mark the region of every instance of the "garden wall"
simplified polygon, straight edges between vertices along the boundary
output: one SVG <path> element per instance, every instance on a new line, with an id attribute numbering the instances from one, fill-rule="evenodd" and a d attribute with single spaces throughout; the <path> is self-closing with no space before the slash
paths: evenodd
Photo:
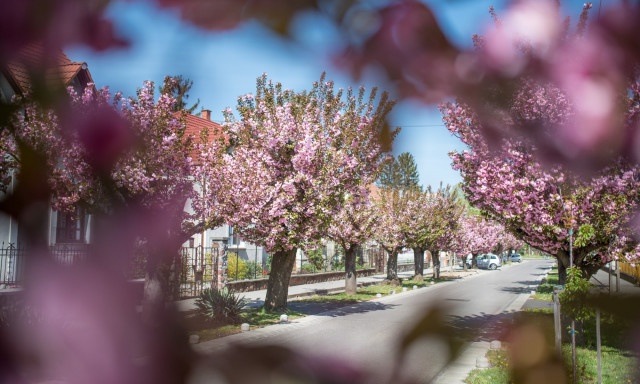
<path id="1" fill-rule="evenodd" d="M 345 278 L 345 271 L 336 271 L 334 272 L 329 272 L 310 274 L 296 274 L 291 276 L 289 285 L 291 286 L 316 283 L 320 282 L 340 280 Z M 244 280 L 228 282 L 227 287 L 234 292 L 246 292 L 267 289 L 267 285 L 268 279 L 257 279 L 255 280 Z M 361 277 L 374 275 L 376 273 L 375 269 L 372 268 L 368 269 L 362 269 L 357 271 L 357 276 Z"/>

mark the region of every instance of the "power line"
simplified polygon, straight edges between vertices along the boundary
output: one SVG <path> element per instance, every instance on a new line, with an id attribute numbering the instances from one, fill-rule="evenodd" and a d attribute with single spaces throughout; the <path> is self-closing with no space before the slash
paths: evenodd
<path id="1" fill-rule="evenodd" d="M 416 127 L 445 127 L 445 125 L 443 124 L 435 124 L 417 125 L 409 125 L 397 124 L 393 124 L 401 127 L 413 128 Z"/>

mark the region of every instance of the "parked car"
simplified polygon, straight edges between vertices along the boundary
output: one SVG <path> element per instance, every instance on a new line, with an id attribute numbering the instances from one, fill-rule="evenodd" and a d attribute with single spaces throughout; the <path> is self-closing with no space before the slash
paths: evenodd
<path id="1" fill-rule="evenodd" d="M 501 266 L 502 262 L 501 258 L 494 254 L 490 253 L 488 254 L 480 255 L 477 260 L 478 268 L 489 269 L 494 270 Z"/>
<path id="2" fill-rule="evenodd" d="M 520 254 L 516 253 L 515 253 L 510 256 L 510 261 L 513 262 L 518 262 L 518 263 L 522 262 L 522 256 Z"/>
<path id="3" fill-rule="evenodd" d="M 466 258 L 467 267 L 470 268 L 472 264 L 472 256 L 470 253 Z M 463 268 L 464 267 L 463 262 L 463 260 L 465 260 L 464 256 L 463 258 L 458 258 L 458 263 L 461 268 Z"/>

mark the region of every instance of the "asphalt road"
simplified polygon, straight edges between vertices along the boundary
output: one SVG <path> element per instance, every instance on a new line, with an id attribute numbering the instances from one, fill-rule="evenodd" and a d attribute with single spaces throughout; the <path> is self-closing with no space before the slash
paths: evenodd
<path id="1" fill-rule="evenodd" d="M 388 382 L 394 368 L 392 356 L 396 356 L 399 342 L 409 329 L 431 309 L 437 306 L 446 308 L 446 322 L 453 327 L 455 334 L 470 332 L 474 335 L 467 335 L 466 341 L 498 340 L 512 316 L 504 311 L 522 294 L 528 294 L 554 260 L 527 260 L 520 264 L 513 265 L 494 271 L 485 271 L 471 277 L 385 297 L 322 313 L 291 322 L 228 337 L 197 345 L 196 349 L 205 352 L 223 349 L 230 343 L 237 342 L 253 345 L 274 344 L 284 345 L 306 354 L 328 356 L 346 361 L 371 373 L 370 383 Z M 428 382 L 442 370 L 448 357 L 448 347 L 440 337 L 431 337 L 413 345 L 399 373 L 420 382 Z"/>

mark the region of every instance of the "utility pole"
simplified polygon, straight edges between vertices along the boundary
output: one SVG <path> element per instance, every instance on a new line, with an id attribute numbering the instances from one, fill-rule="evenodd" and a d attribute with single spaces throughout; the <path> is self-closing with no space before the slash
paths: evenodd
<path id="1" fill-rule="evenodd" d="M 577 372 L 576 352 L 575 329 L 575 319 L 572 318 L 571 323 L 571 330 L 572 352 L 572 373 L 573 371 L 572 380 L 573 384 L 576 384 L 577 380 L 576 376 Z M 573 268 L 573 263 L 572 242 L 573 228 L 569 228 L 570 262 L 570 268 Z"/>

